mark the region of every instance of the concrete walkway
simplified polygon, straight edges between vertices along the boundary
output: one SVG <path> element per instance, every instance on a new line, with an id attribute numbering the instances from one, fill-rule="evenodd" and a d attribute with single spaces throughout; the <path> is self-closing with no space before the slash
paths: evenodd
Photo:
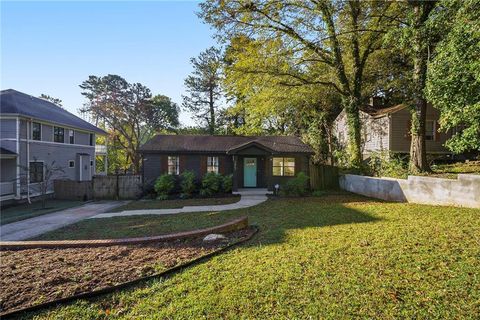
<path id="1" fill-rule="evenodd" d="M 239 201 L 235 203 L 223 205 L 197 206 L 186 206 L 181 208 L 171 209 L 156 209 L 134 210 L 110 213 L 103 213 L 90 217 L 91 219 L 129 216 L 142 215 L 166 215 L 182 213 L 203 212 L 212 212 L 232 210 L 246 208 L 254 206 L 264 202 L 268 199 L 266 195 L 268 193 L 266 189 L 250 189 L 252 190 L 245 189 L 233 194 L 237 194 L 242 195 Z"/>
<path id="2" fill-rule="evenodd" d="M 95 215 L 101 212 L 105 212 L 124 204 L 128 201 L 102 201 L 85 204 L 85 205 L 51 213 L 28 219 L 0 226 L 0 239 L 3 241 L 17 241 L 32 238 L 42 234 L 77 222 Z"/>

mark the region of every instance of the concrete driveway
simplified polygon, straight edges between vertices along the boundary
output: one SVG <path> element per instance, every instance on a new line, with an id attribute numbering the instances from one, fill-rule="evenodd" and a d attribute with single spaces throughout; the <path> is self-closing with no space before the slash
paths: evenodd
<path id="1" fill-rule="evenodd" d="M 32 238 L 42 234 L 82 220 L 110 210 L 119 206 L 123 205 L 129 201 L 99 201 L 90 203 L 77 207 L 67 209 L 12 223 L 0 226 L 0 239 L 3 241 L 17 241 Z"/>

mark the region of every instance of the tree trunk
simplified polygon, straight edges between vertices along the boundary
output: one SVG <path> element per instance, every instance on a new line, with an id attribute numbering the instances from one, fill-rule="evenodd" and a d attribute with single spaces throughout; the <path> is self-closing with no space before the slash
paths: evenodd
<path id="1" fill-rule="evenodd" d="M 209 92 L 209 106 L 210 120 L 209 131 L 210 135 L 214 135 L 215 133 L 215 114 L 214 105 L 213 88 L 211 88 Z"/>
<path id="2" fill-rule="evenodd" d="M 423 29 L 425 21 L 429 13 L 424 11 L 429 9 L 420 2 L 412 2 L 414 12 L 413 35 L 412 39 L 413 61 L 414 68 L 413 73 L 413 104 L 412 109 L 410 158 L 409 168 L 412 173 L 429 171 L 429 167 L 426 156 L 425 133 L 426 111 L 427 103 L 424 97 L 423 91 L 425 87 L 426 79 L 428 56 L 428 44 Z"/>
<path id="3" fill-rule="evenodd" d="M 351 166 L 355 168 L 359 168 L 362 164 L 361 141 L 361 128 L 359 112 L 360 100 L 359 98 L 351 97 L 346 99 L 346 104 L 345 109 L 347 117 L 348 137 L 348 154 L 350 158 L 350 162 Z"/>

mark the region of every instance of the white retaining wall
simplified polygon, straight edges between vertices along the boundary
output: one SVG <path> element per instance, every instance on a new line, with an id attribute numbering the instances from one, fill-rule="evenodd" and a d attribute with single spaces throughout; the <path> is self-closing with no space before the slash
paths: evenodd
<path id="1" fill-rule="evenodd" d="M 475 175 L 459 174 L 457 179 L 447 179 L 417 176 L 408 176 L 408 179 L 380 178 L 347 174 L 341 176 L 339 180 L 339 187 L 347 191 L 375 198 L 391 201 L 409 202 L 414 203 L 437 205 L 449 205 L 476 208 L 480 208 L 480 175 Z"/>

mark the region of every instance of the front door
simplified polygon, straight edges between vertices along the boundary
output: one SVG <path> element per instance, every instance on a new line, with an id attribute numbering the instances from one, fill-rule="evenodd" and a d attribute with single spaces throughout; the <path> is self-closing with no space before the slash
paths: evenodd
<path id="1" fill-rule="evenodd" d="M 257 185 L 257 159 L 255 158 L 244 158 L 244 187 L 256 187 Z"/>

